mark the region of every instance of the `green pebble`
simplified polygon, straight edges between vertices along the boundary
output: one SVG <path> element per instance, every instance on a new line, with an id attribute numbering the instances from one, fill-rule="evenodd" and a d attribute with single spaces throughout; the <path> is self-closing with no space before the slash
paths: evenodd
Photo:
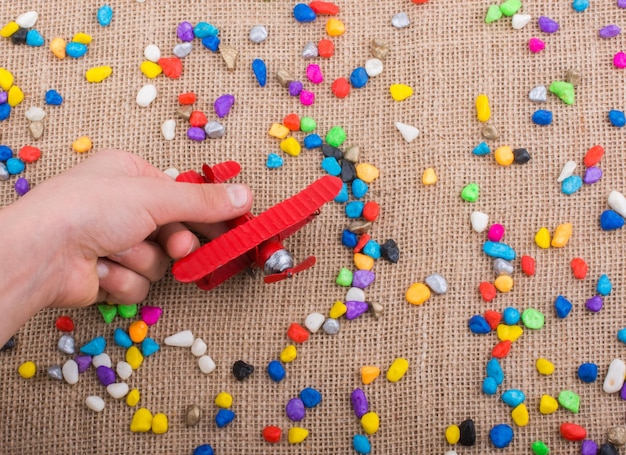
<path id="1" fill-rule="evenodd" d="M 339 273 L 336 279 L 336 283 L 341 286 L 347 287 L 351 286 L 353 278 L 353 274 L 352 271 L 346 268 L 342 268 L 339 272 Z"/>
<path id="2" fill-rule="evenodd" d="M 491 5 L 489 8 L 485 17 L 485 23 L 490 23 L 494 22 L 498 20 L 502 17 L 503 13 L 498 5 Z"/>
<path id="3" fill-rule="evenodd" d="M 119 315 L 123 318 L 128 318 L 126 319 L 136 316 L 137 312 L 137 304 L 129 305 L 121 305 L 121 304 L 117 306 L 118 312 Z"/>
<path id="4" fill-rule="evenodd" d="M 560 81 L 554 81 L 549 87 L 549 91 L 557 96 L 566 104 L 571 105 L 575 103 L 575 98 L 574 85 L 568 82 Z"/>
<path id="5" fill-rule="evenodd" d="M 522 314 L 521 318 L 523 323 L 528 329 L 532 329 L 536 330 L 540 329 L 544 326 L 545 320 L 543 313 L 533 308 L 527 308 Z"/>
<path id="6" fill-rule="evenodd" d="M 300 123 L 300 127 L 301 131 L 306 132 L 311 132 L 315 130 L 317 126 L 317 125 L 314 119 L 310 117 L 304 116 L 306 117 L 302 117 Z"/>
<path id="7" fill-rule="evenodd" d="M 328 132 L 325 139 L 328 144 L 334 147 L 340 147 L 346 139 L 346 132 L 342 127 L 338 126 L 334 126 Z"/>
<path id="8" fill-rule="evenodd" d="M 463 188 L 461 194 L 462 199 L 469 202 L 474 202 L 478 199 L 479 193 L 479 186 L 475 183 L 470 183 Z"/>
<path id="9" fill-rule="evenodd" d="M 500 10 L 502 14 L 508 17 L 512 16 L 519 11 L 522 5 L 521 0 L 508 0 L 500 5 Z"/>
<path id="10" fill-rule="evenodd" d="M 537 455 L 547 455 L 550 453 L 550 449 L 548 447 L 543 441 L 537 440 L 538 441 L 534 441 L 531 445 L 531 448 L 534 454 Z"/>
<path id="11" fill-rule="evenodd" d="M 564 390 L 559 393 L 558 400 L 559 403 L 563 408 L 567 409 L 573 413 L 579 413 L 580 399 L 579 395 L 569 390 Z"/>
<path id="12" fill-rule="evenodd" d="M 107 324 L 111 323 L 114 319 L 118 312 L 117 305 L 113 305 L 104 303 L 98 305 L 98 309 L 100 312 L 104 320 Z"/>

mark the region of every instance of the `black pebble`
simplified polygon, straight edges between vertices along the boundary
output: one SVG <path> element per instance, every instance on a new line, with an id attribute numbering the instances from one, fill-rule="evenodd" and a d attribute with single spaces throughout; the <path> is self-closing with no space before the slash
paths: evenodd
<path id="1" fill-rule="evenodd" d="M 12 36 L 11 34 L 11 39 L 13 44 L 25 44 L 26 42 L 27 35 L 29 30 L 25 28 L 20 27 Z"/>
<path id="2" fill-rule="evenodd" d="M 460 432 L 460 436 L 459 443 L 464 446 L 473 446 L 476 441 L 476 435 L 475 426 L 473 420 L 469 419 L 463 421 L 459 426 Z"/>
<path id="3" fill-rule="evenodd" d="M 338 148 L 332 146 L 328 144 L 324 143 L 321 147 L 322 154 L 326 157 L 333 157 L 338 160 L 342 159 L 343 157 L 343 152 Z"/>
<path id="4" fill-rule="evenodd" d="M 233 368 L 233 373 L 237 380 L 242 381 L 254 372 L 254 366 L 248 364 L 241 360 L 239 360 L 234 363 Z"/>
<path id="5" fill-rule="evenodd" d="M 0 352 L 1 352 L 12 349 L 15 347 L 15 341 L 14 337 L 11 337 L 4 345 L 0 350 Z"/>
<path id="6" fill-rule="evenodd" d="M 527 149 L 523 148 L 518 148 L 520 149 L 514 149 L 513 154 L 514 152 L 514 162 L 517 164 L 524 164 L 528 162 L 531 158 L 531 157 Z"/>
<path id="7" fill-rule="evenodd" d="M 399 249 L 396 243 L 393 239 L 387 239 L 381 247 L 381 254 L 383 258 L 390 262 L 395 263 L 399 262 L 400 254 Z"/>
<path id="8" fill-rule="evenodd" d="M 619 453 L 617 449 L 613 444 L 609 443 L 604 443 L 600 448 L 598 452 L 598 455 L 618 455 Z"/>
<path id="9" fill-rule="evenodd" d="M 344 183 L 350 183 L 356 179 L 356 170 L 355 166 L 351 161 L 343 160 L 341 164 L 341 178 Z"/>

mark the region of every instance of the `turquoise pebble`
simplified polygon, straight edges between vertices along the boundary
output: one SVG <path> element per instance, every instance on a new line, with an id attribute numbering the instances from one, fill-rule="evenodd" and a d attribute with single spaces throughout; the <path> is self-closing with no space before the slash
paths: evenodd
<path id="1" fill-rule="evenodd" d="M 482 142 L 476 146 L 471 152 L 475 155 L 481 156 L 488 155 L 491 151 L 489 145 L 485 142 Z"/>
<path id="2" fill-rule="evenodd" d="M 487 364 L 486 368 L 486 372 L 487 376 L 494 379 L 498 385 L 502 384 L 504 377 L 504 373 L 498 359 L 494 357 Z"/>
<path id="3" fill-rule="evenodd" d="M 219 29 L 213 25 L 206 22 L 199 22 L 193 29 L 195 37 L 201 39 L 211 36 L 216 37 L 219 35 Z"/>
<path id="4" fill-rule="evenodd" d="M 624 343 L 626 343 L 626 328 L 625 328 L 618 330 L 617 336 L 618 340 Z"/>
<path id="5" fill-rule="evenodd" d="M 26 44 L 33 47 L 40 47 L 44 45 L 44 39 L 40 32 L 34 29 L 32 29 L 28 31 L 26 38 Z"/>
<path id="6" fill-rule="evenodd" d="M 0 161 L 6 161 L 11 158 L 13 157 L 13 152 L 11 148 L 5 145 L 0 145 Z"/>
<path id="7" fill-rule="evenodd" d="M 521 390 L 515 389 L 509 389 L 504 392 L 501 397 L 502 401 L 511 407 L 514 408 L 525 401 L 525 394 Z"/>
<path id="8" fill-rule="evenodd" d="M 491 328 L 485 318 L 481 315 L 474 315 L 469 319 L 468 324 L 469 328 L 472 333 L 481 334 L 486 334 L 491 332 Z"/>
<path id="9" fill-rule="evenodd" d="M 363 202 L 359 201 L 352 201 L 348 203 L 347 202 L 345 209 L 346 216 L 349 218 L 358 218 L 362 215 L 364 204 Z"/>
<path id="10" fill-rule="evenodd" d="M 49 105 L 61 105 L 63 102 L 63 97 L 55 90 L 51 89 L 51 90 L 46 91 L 45 98 L 45 103 Z"/>
<path id="11" fill-rule="evenodd" d="M 194 449 L 193 454 L 194 455 L 214 455 L 214 451 L 212 447 L 208 444 L 204 444 L 199 446 L 198 446 Z"/>
<path id="12" fill-rule="evenodd" d="M 97 19 L 100 26 L 105 27 L 111 24 L 113 15 L 113 11 L 111 7 L 107 3 L 98 9 L 97 14 Z"/>
<path id="13" fill-rule="evenodd" d="M 349 248 L 353 248 L 357 245 L 358 241 L 358 235 L 353 232 L 347 229 L 344 229 L 342 233 L 342 238 L 341 240 L 343 245 Z"/>
<path id="14" fill-rule="evenodd" d="M 362 253 L 373 258 L 374 259 L 379 259 L 381 255 L 381 249 L 379 243 L 373 240 L 369 240 L 363 248 Z"/>
<path id="15" fill-rule="evenodd" d="M 280 382 L 286 377 L 286 372 L 283 366 L 278 360 L 273 360 L 268 363 L 267 368 L 267 372 L 270 378 L 275 382 Z"/>
<path id="16" fill-rule="evenodd" d="M 516 309 L 512 307 L 507 307 L 503 312 L 503 322 L 508 325 L 514 325 L 518 323 L 521 317 L 520 312 Z"/>
<path id="17" fill-rule="evenodd" d="M 600 295 L 605 296 L 610 294 L 612 290 L 612 284 L 609 278 L 606 274 L 602 274 L 599 278 L 597 283 L 596 290 Z"/>
<path id="18" fill-rule="evenodd" d="M 363 181 L 358 178 L 354 180 L 353 181 L 351 185 L 352 193 L 355 198 L 359 199 L 363 197 L 367 194 L 369 188 L 367 184 Z"/>
<path id="19" fill-rule="evenodd" d="M 498 385 L 495 379 L 491 377 L 487 377 L 483 380 L 482 389 L 483 393 L 487 395 L 494 395 L 496 394 Z"/>
<path id="20" fill-rule="evenodd" d="M 619 229 L 623 227 L 625 223 L 624 218 L 618 213 L 612 210 L 605 210 L 600 217 L 600 223 L 601 229 L 605 231 L 609 231 Z"/>
<path id="21" fill-rule="evenodd" d="M 267 68 L 265 62 L 261 59 L 254 59 L 251 66 L 256 79 L 258 83 L 261 87 L 265 87 L 267 80 Z"/>
<path id="22" fill-rule="evenodd" d="M 568 177 L 561 182 L 561 191 L 565 194 L 570 195 L 576 192 L 582 187 L 583 181 L 581 177 L 577 175 L 573 175 Z"/>
<path id="23" fill-rule="evenodd" d="M 232 410 L 228 409 L 220 409 L 217 413 L 215 417 L 215 421 L 218 428 L 223 428 L 234 420 L 236 414 Z"/>
<path id="24" fill-rule="evenodd" d="M 356 67 L 352 72 L 350 76 L 350 82 L 354 88 L 362 88 L 367 84 L 369 77 L 364 67 Z"/>
<path id="25" fill-rule="evenodd" d="M 17 158 L 9 158 L 6 162 L 6 167 L 9 174 L 14 175 L 19 174 L 24 171 L 25 167 L 24 163 L 21 159 Z"/>
<path id="26" fill-rule="evenodd" d="M 575 11 L 580 12 L 584 12 L 589 6 L 589 0 L 573 0 L 572 5 L 572 7 Z"/>
<path id="27" fill-rule="evenodd" d="M 327 157 L 322 160 L 321 167 L 329 174 L 335 176 L 339 176 L 341 173 L 341 166 L 335 157 Z"/>
<path id="28" fill-rule="evenodd" d="M 299 3 L 294 6 L 293 11 L 293 15 L 296 20 L 301 23 L 307 23 L 315 21 L 317 16 L 313 9 L 308 5 L 303 3 Z"/>
<path id="29" fill-rule="evenodd" d="M 353 438 L 353 446 L 355 451 L 360 454 L 366 455 L 371 452 L 371 445 L 369 439 L 364 435 L 355 435 Z"/>
<path id="30" fill-rule="evenodd" d="M 566 298 L 559 294 L 555 300 L 554 305 L 558 318 L 566 318 L 572 310 L 573 306 Z"/>
<path id="31" fill-rule="evenodd" d="M 306 408 L 313 408 L 318 405 L 322 401 L 322 397 L 321 393 L 317 390 L 309 387 L 304 389 L 300 392 L 299 396 L 303 403 Z"/>
<path id="32" fill-rule="evenodd" d="M 274 169 L 279 168 L 283 166 L 283 158 L 279 155 L 274 153 L 270 153 L 267 158 L 266 165 L 266 167 L 270 169 Z"/>
<path id="33" fill-rule="evenodd" d="M 0 121 L 6 120 L 6 119 L 10 117 L 11 111 L 11 106 L 7 103 L 3 103 L 1 104 L 0 105 Z"/>
<path id="34" fill-rule="evenodd" d="M 509 425 L 505 424 L 500 424 L 494 426 L 490 431 L 489 436 L 492 443 L 496 448 L 506 448 L 511 442 L 513 438 L 514 434 L 513 429 Z"/>
<path id="35" fill-rule="evenodd" d="M 66 46 L 66 54 L 73 58 L 79 58 L 83 56 L 87 53 L 88 47 L 84 44 L 76 42 L 69 42 Z"/>
<path id="36" fill-rule="evenodd" d="M 578 371 L 578 376 L 580 380 L 586 383 L 590 383 L 594 382 L 597 378 L 598 374 L 598 366 L 593 363 L 584 363 L 579 366 Z"/>
<path id="37" fill-rule="evenodd" d="M 304 147 L 307 149 L 312 149 L 317 148 L 322 146 L 323 142 L 322 138 L 317 134 L 310 134 L 306 136 L 305 136 L 303 140 Z"/>
<path id="38" fill-rule="evenodd" d="M 347 202 L 349 198 L 347 183 L 343 183 L 342 187 L 340 191 L 336 197 L 334 199 L 335 202 L 342 203 Z"/>
<path id="39" fill-rule="evenodd" d="M 132 346 L 133 343 L 127 332 L 120 328 L 116 328 L 114 331 L 114 340 L 115 344 L 119 346 L 127 349 Z"/>
<path id="40" fill-rule="evenodd" d="M 153 339 L 149 337 L 144 339 L 141 343 L 141 350 L 143 357 L 147 357 L 156 352 L 159 351 L 160 347 L 158 343 L 154 340 Z"/>
<path id="41" fill-rule="evenodd" d="M 491 257 L 500 258 L 510 261 L 514 260 L 516 258 L 516 254 L 514 250 L 508 245 L 504 243 L 500 242 L 485 241 L 483 245 L 483 252 Z"/>
<path id="42" fill-rule="evenodd" d="M 547 110 L 538 110 L 533 113 L 532 118 L 533 123 L 538 124 L 536 125 L 546 126 L 551 124 L 552 122 L 552 112 Z"/>
<path id="43" fill-rule="evenodd" d="M 626 125 L 626 117 L 623 111 L 617 110 L 610 110 L 608 116 L 609 120 L 612 126 L 618 127 L 620 128 Z"/>
<path id="44" fill-rule="evenodd" d="M 80 350 L 81 353 L 93 356 L 99 355 L 103 353 L 105 349 L 106 345 L 106 341 L 104 337 L 100 336 L 93 339 L 81 347 Z"/>
<path id="45" fill-rule="evenodd" d="M 221 41 L 218 36 L 216 36 L 211 35 L 204 38 L 202 38 L 201 42 L 204 47 L 214 52 L 217 52 L 219 48 Z"/>

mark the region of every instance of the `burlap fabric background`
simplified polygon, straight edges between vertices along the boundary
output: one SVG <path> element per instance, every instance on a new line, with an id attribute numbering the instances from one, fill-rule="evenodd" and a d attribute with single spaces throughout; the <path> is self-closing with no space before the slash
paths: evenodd
<path id="1" fill-rule="evenodd" d="M 218 370 L 204 377 L 189 350 L 164 347 L 127 380 L 142 392 L 140 405 L 168 415 L 171 427 L 166 435 L 133 434 L 128 429 L 134 409 L 109 397 L 90 370 L 73 386 L 47 378 L 46 367 L 67 360 L 57 349 L 56 316 L 66 313 L 74 317 L 78 344 L 104 334 L 114 363 L 123 358 L 123 350 L 112 344 L 113 328 L 129 326 L 128 319 L 105 325 L 95 306 L 84 310 L 42 312 L 18 333 L 15 350 L 0 354 L 0 453 L 137 453 L 188 454 L 199 444 L 210 443 L 218 454 L 253 453 L 352 453 L 352 436 L 363 431 L 349 404 L 350 391 L 360 386 L 359 367 L 372 363 L 385 370 L 397 356 L 409 358 L 410 368 L 403 380 L 393 385 L 382 377 L 364 389 L 382 424 L 371 438 L 374 453 L 438 454 L 450 449 L 444 438 L 445 427 L 473 417 L 479 434 L 475 448 L 455 447 L 459 454 L 495 451 L 488 439 L 489 428 L 498 423 L 513 424 L 516 438 L 505 453 L 530 453 L 530 442 L 540 438 L 556 453 L 576 453 L 578 446 L 559 437 L 559 423 L 569 420 L 586 426 L 590 437 L 602 442 L 609 427 L 624 424 L 624 402 L 602 392 L 602 380 L 613 357 L 624 357 L 624 348 L 615 335 L 625 324 L 624 231 L 602 232 L 597 221 L 611 189 L 626 191 L 622 130 L 609 126 L 607 111 L 624 108 L 624 72 L 613 67 L 612 56 L 623 48 L 623 37 L 602 41 L 596 32 L 607 23 L 624 24 L 624 13 L 613 0 L 595 1 L 586 13 L 576 13 L 567 1 L 526 0 L 523 10 L 535 19 L 521 31 L 512 30 L 509 18 L 487 26 L 482 20 L 490 2 L 480 0 L 415 4 L 408 1 L 337 1 L 348 32 L 334 40 L 337 54 L 329 60 L 317 59 L 327 80 L 319 86 L 306 85 L 318 95 L 312 107 L 301 106 L 273 77 L 283 67 L 304 81 L 307 63 L 300 55 L 304 44 L 324 38 L 324 17 L 311 24 L 299 24 L 292 18 L 293 1 L 109 1 L 115 13 L 111 27 L 101 28 L 94 18 L 101 1 L 3 1 L 0 22 L 6 23 L 29 9 L 40 13 L 36 27 L 47 39 L 45 48 L 14 47 L 9 40 L 0 40 L 0 66 L 11 70 L 27 98 L 0 127 L 3 143 L 18 149 L 31 141 L 23 113 L 32 105 L 42 106 L 45 91 L 53 87 L 66 97 L 62 107 L 46 106 L 46 134 L 37 144 L 44 153 L 39 163 L 27 165 L 25 176 L 35 185 L 84 159 L 70 148 L 79 135 L 90 135 L 95 150 L 110 147 L 134 151 L 160 168 L 199 169 L 202 164 L 234 159 L 243 164 L 239 180 L 250 185 L 255 194 L 254 213 L 262 212 L 323 174 L 319 151 L 306 151 L 273 172 L 264 167 L 267 154 L 278 150 L 278 141 L 266 135 L 270 125 L 292 112 L 316 118 L 322 137 L 335 124 L 346 128 L 349 144 L 361 145 L 361 159 L 379 166 L 381 173 L 367 197 L 380 203 L 383 212 L 371 233 L 375 240 L 395 239 L 401 248 L 402 260 L 394 265 L 381 261 L 376 264 L 377 281 L 366 291 L 367 299 L 384 304 L 384 315 L 376 321 L 369 313 L 354 321 L 343 321 L 339 335 L 316 334 L 300 348 L 286 380 L 278 385 L 268 379 L 264 368 L 288 343 L 286 328 L 314 311 L 326 312 L 346 291 L 333 283 L 340 267 L 352 267 L 352 256 L 338 241 L 347 222 L 342 206 L 331 202 L 314 222 L 285 242 L 298 260 L 316 254 L 318 265 L 294 279 L 268 286 L 244 273 L 208 293 L 168 278 L 155 285 L 144 303 L 164 307 L 164 316 L 149 332 L 156 341 L 185 328 L 206 340 Z M 508 307 L 537 308 L 546 314 L 546 328 L 522 336 L 502 363 L 506 379 L 499 391 L 516 387 L 526 392 L 531 421 L 527 427 L 515 428 L 507 405 L 479 390 L 496 336 L 470 335 L 466 321 L 475 313 Z M 166 56 L 177 42 L 176 26 L 182 21 L 208 21 L 221 29 L 222 42 L 240 50 L 238 69 L 229 72 L 220 58 L 195 42 L 180 79 L 157 78 L 158 99 L 145 110 L 134 103 L 138 89 L 149 80 L 139 72 L 145 46 L 154 42 Z M 477 209 L 506 226 L 505 242 L 537 259 L 537 276 L 525 277 L 516 265 L 514 289 L 486 305 L 476 291 L 481 280 L 493 280 L 492 261 L 480 252 L 485 236 L 472 231 L 468 216 Z M 197 107 L 212 115 L 212 102 L 221 94 L 234 93 L 237 102 L 224 123 L 228 132 L 223 139 L 194 143 L 187 139 L 182 121 L 172 143 L 161 138 L 160 123 L 175 116 L 178 93 L 192 90 L 198 94 Z M 491 157 L 474 157 L 470 150 L 482 140 L 473 102 L 478 93 L 487 93 L 501 138 L 489 144 L 528 148 L 533 158 L 526 166 L 500 167 Z M 299 424 L 311 432 L 302 445 L 266 444 L 260 434 L 265 425 L 294 426 L 285 416 L 285 403 L 307 385 L 322 391 L 324 401 Z M 538 107 L 526 98 L 531 87 L 562 79 L 572 66 L 582 72 L 575 105 L 567 106 L 551 95 L 545 108 L 554 112 L 554 124 L 544 128 L 532 124 L 529 117 Z M 387 40 L 392 48 L 383 73 L 342 101 L 330 94 L 330 83 L 366 62 L 373 37 Z M 555 180 L 567 159 L 581 164 L 585 151 L 595 143 L 605 146 L 602 181 L 567 197 Z M 408 286 L 436 271 L 449 281 L 449 291 L 417 308 L 403 298 Z M 57 60 L 46 47 L 54 36 L 69 38 L 81 31 L 94 35 L 87 55 L 79 60 Z M 565 388 L 580 393 L 582 405 L 578 416 L 562 409 L 548 417 L 538 413 L 540 395 L 556 395 Z M 532 239 L 540 227 L 554 228 L 565 221 L 574 224 L 574 234 L 565 249 L 538 250 Z M 233 395 L 237 419 L 225 429 L 215 428 L 213 398 L 224 389 Z M 599 314 L 583 309 L 601 273 L 609 274 L 615 288 Z M 598 363 L 601 377 L 595 384 L 584 384 L 575 376 L 578 364 L 589 361 Z M 112 65 L 114 74 L 102 84 L 88 84 L 83 77 L 88 67 Z M 269 72 L 268 85 L 260 89 L 249 68 L 253 58 L 265 59 Z M 238 358 L 257 366 L 256 374 L 238 383 L 229 370 Z M 586 259 L 591 270 L 584 281 L 573 279 L 568 262 L 577 255 Z M 197 427 L 185 428 L 183 411 L 191 403 L 199 404 L 205 416 Z M 558 321 L 552 306 L 559 293 L 576 305 L 570 317 Z M 397 120 L 419 127 L 420 137 L 408 145 L 393 126 Z M 392 83 L 412 85 L 415 95 L 400 104 L 388 95 Z M 554 35 L 541 34 L 535 20 L 541 14 L 558 20 L 562 29 Z M 472 180 L 481 186 L 480 198 L 474 205 L 460 200 L 460 189 Z M 270 37 L 260 46 L 248 41 L 248 32 L 254 24 L 266 24 Z M 540 377 L 533 364 L 542 355 L 557 364 L 554 376 Z M 17 375 L 19 363 L 31 359 L 40 367 L 36 377 L 27 381 Z M 94 394 L 105 397 L 106 409 L 97 415 L 85 407 L 84 397 Z M 412 25 L 399 31 L 391 26 L 392 15 L 406 10 Z M 526 42 L 535 35 L 547 41 L 545 52 L 530 55 Z M 440 178 L 431 188 L 421 185 L 421 172 L 432 165 Z M 16 199 L 11 180 L 0 185 L 3 205 Z"/>

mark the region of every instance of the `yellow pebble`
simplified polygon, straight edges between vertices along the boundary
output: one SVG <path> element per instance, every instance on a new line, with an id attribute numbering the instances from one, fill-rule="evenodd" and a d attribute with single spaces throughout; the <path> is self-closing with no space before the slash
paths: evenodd
<path id="1" fill-rule="evenodd" d="M 368 435 L 372 435 L 378 431 L 380 422 L 379 417 L 375 412 L 368 412 L 361 417 L 361 424 L 363 429 Z"/>
<path id="2" fill-rule="evenodd" d="M 356 167 L 357 177 L 362 180 L 366 183 L 371 183 L 379 177 L 380 171 L 374 165 L 367 163 L 359 163 Z"/>
<path id="3" fill-rule="evenodd" d="M 151 429 L 154 434 L 165 434 L 168 430 L 168 419 L 166 415 L 162 413 L 158 413 L 153 416 Z"/>
<path id="4" fill-rule="evenodd" d="M 130 430 L 133 432 L 147 432 L 151 430 L 152 426 L 153 417 L 151 413 L 148 409 L 144 408 L 140 408 L 134 413 L 130 426 Z"/>
<path id="5" fill-rule="evenodd" d="M 358 270 L 372 270 L 375 262 L 373 258 L 367 255 L 360 253 L 355 253 L 353 258 L 355 266 Z"/>
<path id="6" fill-rule="evenodd" d="M 50 49 L 55 56 L 60 59 L 64 59 L 66 55 L 66 42 L 63 38 L 57 37 L 51 40 L 50 45 Z"/>
<path id="7" fill-rule="evenodd" d="M 413 90 L 410 86 L 403 84 L 392 84 L 390 87 L 390 93 L 392 97 L 395 101 L 402 101 L 408 98 L 413 94 Z"/>
<path id="8" fill-rule="evenodd" d="M 92 36 L 88 34 L 81 32 L 79 32 L 74 35 L 71 41 L 73 42 L 77 42 L 85 45 L 89 45 L 92 41 Z"/>
<path id="9" fill-rule="evenodd" d="M 269 135 L 276 138 L 281 139 L 282 139 L 286 138 L 290 131 L 287 127 L 281 124 L 277 123 L 273 123 L 268 132 Z"/>
<path id="10" fill-rule="evenodd" d="M 73 142 L 72 147 L 75 152 L 79 153 L 83 153 L 89 151 L 92 147 L 92 143 L 91 139 L 87 136 L 81 136 Z"/>
<path id="11" fill-rule="evenodd" d="M 500 275 L 495 279 L 494 284 L 494 285 L 499 292 L 506 293 L 510 291 L 512 289 L 513 285 L 513 280 L 511 276 L 505 275 Z"/>
<path id="12" fill-rule="evenodd" d="M 527 408 L 524 403 L 521 403 L 512 410 L 511 415 L 513 421 L 518 427 L 522 427 L 526 426 L 529 422 L 529 414 Z"/>
<path id="13" fill-rule="evenodd" d="M 458 443 L 460 439 L 460 428 L 456 425 L 452 425 L 448 426 L 445 431 L 445 437 L 448 444 L 454 445 Z"/>
<path id="14" fill-rule="evenodd" d="M 513 149 L 509 146 L 501 146 L 496 149 L 494 153 L 494 157 L 497 163 L 503 166 L 508 166 L 512 164 L 514 160 L 514 156 Z"/>
<path id="15" fill-rule="evenodd" d="M 376 366 L 363 366 L 360 371 L 363 384 L 367 385 L 373 382 L 380 374 L 380 368 Z"/>
<path id="16" fill-rule="evenodd" d="M 326 31 L 329 36 L 339 36 L 343 34 L 346 30 L 345 25 L 342 21 L 334 18 L 330 18 L 326 24 Z"/>
<path id="17" fill-rule="evenodd" d="M 288 439 L 289 443 L 294 444 L 300 443 L 304 441 L 308 437 L 309 431 L 303 428 L 298 427 L 294 427 L 289 429 L 288 435 Z"/>
<path id="18" fill-rule="evenodd" d="M 298 156 L 301 151 L 301 147 L 298 141 L 293 137 L 289 137 L 280 142 L 280 149 L 286 153 L 292 156 Z"/>
<path id="19" fill-rule="evenodd" d="M 231 407 L 233 402 L 233 398 L 232 395 L 227 392 L 220 392 L 216 397 L 214 402 L 217 406 L 221 408 L 226 409 Z"/>
<path id="20" fill-rule="evenodd" d="M 572 234 L 573 228 L 572 223 L 565 223 L 558 226 L 557 227 L 551 242 L 551 246 L 556 248 L 560 248 L 566 246 Z"/>
<path id="21" fill-rule="evenodd" d="M 558 408 L 558 402 L 554 397 L 547 395 L 542 395 L 540 402 L 540 406 L 539 409 L 542 414 L 546 415 L 554 413 Z"/>
<path id="22" fill-rule="evenodd" d="M 91 68 L 86 72 L 85 76 L 87 80 L 92 83 L 97 83 L 101 82 L 107 78 L 112 74 L 112 68 L 108 66 L 100 66 Z"/>
<path id="23" fill-rule="evenodd" d="M 438 178 L 434 169 L 435 168 L 426 168 L 422 175 L 422 183 L 425 185 L 431 185 L 436 183 L 438 179 Z"/>
<path id="24" fill-rule="evenodd" d="M 8 102 L 10 106 L 14 107 L 20 104 L 24 99 L 24 94 L 20 88 L 16 85 L 14 85 L 9 89 L 8 94 Z"/>
<path id="25" fill-rule="evenodd" d="M 396 358 L 388 369 L 386 374 L 387 380 L 394 383 L 399 381 L 404 376 L 408 369 L 409 365 L 408 360 L 404 358 Z"/>
<path id="26" fill-rule="evenodd" d="M 545 227 L 541 227 L 536 234 L 534 239 L 537 246 L 543 249 L 545 249 L 549 248 L 550 244 L 550 234 L 549 230 Z"/>
<path id="27" fill-rule="evenodd" d="M 4 68 L 0 68 L 0 88 L 5 91 L 8 91 L 11 87 L 12 86 L 14 81 L 14 77 L 12 73 L 8 70 Z"/>
<path id="28" fill-rule="evenodd" d="M 508 340 L 514 343 L 523 333 L 523 329 L 520 325 L 515 325 L 499 324 L 496 331 L 498 336 L 499 340 L 503 341 Z"/>
<path id="29" fill-rule="evenodd" d="M 293 345 L 289 345 L 283 349 L 280 354 L 280 360 L 284 363 L 288 363 L 292 362 L 296 359 L 297 355 L 297 350 L 295 346 Z"/>
<path id="30" fill-rule="evenodd" d="M 8 23 L 1 29 L 0 30 L 0 36 L 4 38 L 6 38 L 10 37 L 19 30 L 19 26 L 16 22 L 12 21 Z"/>
<path id="31" fill-rule="evenodd" d="M 141 72 L 147 77 L 151 79 L 155 78 L 163 72 L 161 66 L 153 62 L 146 60 L 141 63 L 140 68 Z"/>
<path id="32" fill-rule="evenodd" d="M 127 394 L 126 399 L 126 404 L 131 407 L 135 406 L 139 403 L 140 399 L 140 393 L 138 389 L 133 389 Z"/>
<path id="33" fill-rule="evenodd" d="M 406 290 L 405 297 L 408 302 L 414 305 L 421 305 L 428 300 L 431 294 L 430 290 L 426 284 L 418 282 L 413 284 Z"/>
<path id="34" fill-rule="evenodd" d="M 331 308 L 329 312 L 329 317 L 333 319 L 337 319 L 341 317 L 342 315 L 346 313 L 347 309 L 347 306 L 341 301 L 336 301 Z"/>
<path id="35" fill-rule="evenodd" d="M 135 346 L 131 346 L 131 347 L 127 349 L 125 356 L 126 362 L 130 364 L 133 370 L 138 369 L 142 363 L 144 358 L 139 349 Z"/>
<path id="36" fill-rule="evenodd" d="M 484 93 L 477 96 L 475 103 L 476 107 L 477 117 L 480 122 L 487 122 L 490 118 L 491 114 L 488 97 Z"/>
<path id="37" fill-rule="evenodd" d="M 540 374 L 549 376 L 549 375 L 553 374 L 555 368 L 554 364 L 547 359 L 543 358 L 539 358 L 536 362 L 536 368 L 537 370 Z"/>
<path id="38" fill-rule="evenodd" d="M 18 372 L 22 378 L 27 379 L 28 379 L 34 376 L 36 372 L 36 366 L 34 362 L 30 361 L 26 361 L 19 366 L 18 371 Z"/>

